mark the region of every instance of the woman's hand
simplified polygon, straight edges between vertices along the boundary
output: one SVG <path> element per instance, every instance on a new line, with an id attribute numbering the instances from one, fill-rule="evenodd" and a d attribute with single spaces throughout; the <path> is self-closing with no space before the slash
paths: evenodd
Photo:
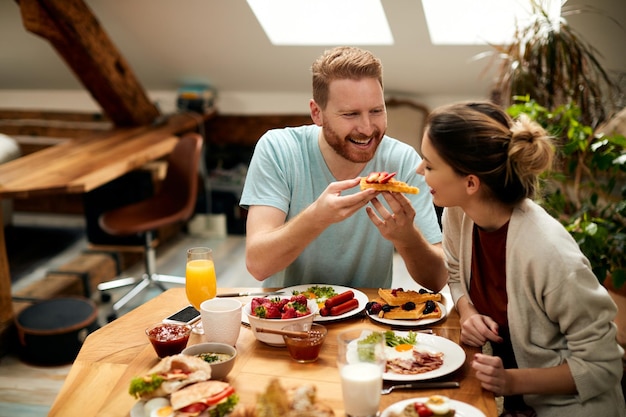
<path id="1" fill-rule="evenodd" d="M 379 230 L 382 236 L 392 242 L 411 242 L 414 238 L 414 228 L 413 224 L 416 213 L 409 199 L 401 193 L 381 192 L 389 207 L 388 209 L 376 198 L 371 200 L 372 207 L 367 207 L 366 210 L 369 217 L 372 222 Z"/>
<path id="2" fill-rule="evenodd" d="M 474 313 L 465 318 L 466 317 L 461 316 L 461 342 L 473 346 L 480 347 L 484 345 L 488 340 L 496 343 L 500 343 L 504 340 L 498 335 L 498 324 L 493 319 L 488 316 L 482 315 L 474 311 Z"/>
<path id="3" fill-rule="evenodd" d="M 504 367 L 501 358 L 482 354 L 475 354 L 474 359 L 471 364 L 472 368 L 475 370 L 477 379 L 481 382 L 481 386 L 485 389 L 492 392 L 498 396 L 515 394 L 511 390 L 511 379 L 509 373 Z"/>

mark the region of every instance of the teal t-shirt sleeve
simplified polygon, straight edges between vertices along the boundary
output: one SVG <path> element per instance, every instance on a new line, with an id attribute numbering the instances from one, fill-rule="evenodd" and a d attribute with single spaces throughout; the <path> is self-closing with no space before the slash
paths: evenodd
<path id="1" fill-rule="evenodd" d="M 246 210 L 253 205 L 262 205 L 275 207 L 286 213 L 288 212 L 291 197 L 287 180 L 287 173 L 284 168 L 285 164 L 289 164 L 282 153 L 277 147 L 277 141 L 271 139 L 274 137 L 279 138 L 283 132 L 280 130 L 270 130 L 259 139 L 249 166 L 240 201 L 240 206 Z"/>

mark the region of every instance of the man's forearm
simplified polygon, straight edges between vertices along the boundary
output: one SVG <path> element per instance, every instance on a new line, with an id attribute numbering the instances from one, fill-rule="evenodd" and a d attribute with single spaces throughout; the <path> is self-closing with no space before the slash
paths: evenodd
<path id="1" fill-rule="evenodd" d="M 307 246 L 325 230 L 326 226 L 321 225 L 312 218 L 313 214 L 307 208 L 297 216 L 279 227 L 272 230 L 257 232 L 252 237 L 248 236 L 246 242 L 246 266 L 255 279 L 262 281 L 276 273 L 283 270 L 293 262 L 304 250 Z"/>
<path id="2" fill-rule="evenodd" d="M 434 245 L 425 240 L 420 233 L 416 231 L 417 235 L 412 245 L 403 247 L 397 246 L 396 249 L 405 262 L 408 271 L 411 276 L 416 282 L 432 291 L 438 292 L 444 287 L 447 281 L 447 273 L 443 258 L 443 252 L 440 245 Z"/>

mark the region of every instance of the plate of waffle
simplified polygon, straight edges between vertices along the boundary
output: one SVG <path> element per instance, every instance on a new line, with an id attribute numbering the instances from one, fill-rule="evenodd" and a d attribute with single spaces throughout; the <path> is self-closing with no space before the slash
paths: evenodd
<path id="1" fill-rule="evenodd" d="M 424 290 L 420 291 L 397 289 L 379 289 L 377 298 L 369 301 L 366 307 L 366 313 L 370 319 L 379 323 L 400 327 L 416 327 L 435 323 L 443 319 L 447 314 L 447 308 L 442 304 L 443 298 L 442 293 L 433 293 Z"/>

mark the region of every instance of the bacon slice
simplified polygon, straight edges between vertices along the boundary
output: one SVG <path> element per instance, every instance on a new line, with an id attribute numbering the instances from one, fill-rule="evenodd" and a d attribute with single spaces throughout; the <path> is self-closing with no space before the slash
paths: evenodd
<path id="1" fill-rule="evenodd" d="M 414 349 L 413 352 L 413 360 L 403 359 L 398 359 L 398 358 L 387 361 L 387 371 L 399 374 L 410 375 L 419 374 L 435 370 L 439 368 L 443 365 L 443 353 L 439 352 L 432 354 L 428 352 L 421 352 Z"/>

